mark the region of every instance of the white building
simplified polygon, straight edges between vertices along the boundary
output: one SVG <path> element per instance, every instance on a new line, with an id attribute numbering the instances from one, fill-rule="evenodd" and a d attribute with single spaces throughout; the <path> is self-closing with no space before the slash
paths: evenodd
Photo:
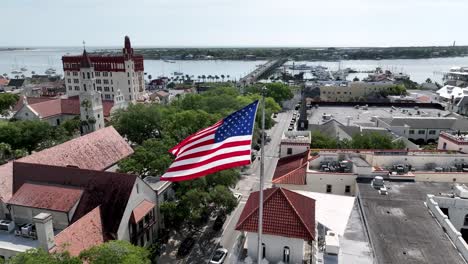
<path id="1" fill-rule="evenodd" d="M 311 131 L 288 131 L 283 134 L 280 144 L 280 157 L 283 157 L 297 154 L 302 153 L 310 149 L 311 139 Z"/>
<path id="2" fill-rule="evenodd" d="M 304 260 L 310 260 L 315 263 L 316 246 L 315 209 L 315 200 L 295 192 L 280 188 L 271 188 L 264 191 L 264 208 L 262 242 L 262 257 L 271 263 L 303 263 Z M 258 237 L 257 233 L 258 229 L 258 214 L 259 192 L 251 193 L 237 224 L 236 229 L 246 233 L 246 243 L 248 256 L 252 259 L 257 260 Z"/>
<path id="3" fill-rule="evenodd" d="M 103 100 L 112 100 L 121 93 L 124 97 L 125 101 L 130 102 L 134 102 L 141 99 L 145 91 L 143 56 L 134 54 L 133 48 L 131 46 L 130 39 L 126 35 L 125 40 L 125 45 L 123 49 L 123 53 L 118 55 L 113 54 L 107 55 L 89 55 L 90 62 L 93 69 L 90 77 L 95 78 L 95 92 L 101 92 Z M 62 57 L 66 90 L 69 97 L 74 96 L 86 91 L 83 85 L 83 77 L 81 72 L 83 56 L 71 56 L 67 55 Z M 91 90 L 89 86 L 86 90 Z"/>

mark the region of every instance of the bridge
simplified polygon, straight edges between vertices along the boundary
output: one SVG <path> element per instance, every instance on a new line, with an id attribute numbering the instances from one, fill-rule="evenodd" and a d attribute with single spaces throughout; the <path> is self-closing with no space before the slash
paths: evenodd
<path id="1" fill-rule="evenodd" d="M 273 70 L 282 65 L 288 60 L 286 59 L 274 59 L 276 60 L 271 60 L 264 64 L 258 67 L 248 74 L 239 80 L 240 85 L 249 85 L 257 82 L 257 80 L 266 76 L 272 72 Z"/>

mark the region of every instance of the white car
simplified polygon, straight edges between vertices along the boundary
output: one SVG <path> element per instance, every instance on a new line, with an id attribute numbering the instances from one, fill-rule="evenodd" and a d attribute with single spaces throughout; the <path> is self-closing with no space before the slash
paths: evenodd
<path id="1" fill-rule="evenodd" d="M 215 252 L 209 263 L 212 264 L 219 264 L 223 263 L 223 262 L 226 258 L 228 251 L 228 250 L 224 248 L 220 248 L 215 251 Z"/>
<path id="2" fill-rule="evenodd" d="M 241 202 L 240 201 L 242 198 L 242 194 L 240 193 L 233 193 L 233 196 L 236 198 L 237 202 Z"/>

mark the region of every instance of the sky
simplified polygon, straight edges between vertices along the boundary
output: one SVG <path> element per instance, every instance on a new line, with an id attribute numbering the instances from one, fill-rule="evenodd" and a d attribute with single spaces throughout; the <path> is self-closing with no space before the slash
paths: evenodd
<path id="1" fill-rule="evenodd" d="M 455 41 L 459 45 L 468 45 L 468 35 L 465 30 L 468 1 L 463 0 L 268 0 L 13 0 L 2 0 L 0 22 L 1 28 L 0 47 L 81 46 L 84 39 L 89 46 L 121 46 L 125 35 L 131 36 L 133 46 L 180 47 L 320 47 L 413 46 L 450 45 Z"/>

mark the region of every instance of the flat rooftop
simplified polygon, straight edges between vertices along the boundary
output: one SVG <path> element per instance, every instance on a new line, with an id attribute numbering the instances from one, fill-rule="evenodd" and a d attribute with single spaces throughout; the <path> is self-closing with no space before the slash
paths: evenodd
<path id="1" fill-rule="evenodd" d="M 426 194 L 437 194 L 441 192 L 450 192 L 452 184 L 446 183 L 420 182 L 396 182 L 384 181 L 388 191 L 388 195 L 382 195 L 367 182 L 358 183 L 359 192 L 358 197 L 363 215 L 366 223 L 366 227 L 377 263 L 447 263 L 456 264 L 466 263 L 445 233 L 434 218 L 430 214 L 424 204 Z"/>
<path id="2" fill-rule="evenodd" d="M 13 233 L 9 233 L 5 231 L 0 231 L 0 250 L 2 249 L 17 252 L 23 252 L 29 249 L 36 248 L 39 246 L 39 242 L 37 239 L 35 240 L 31 238 L 26 238 L 21 236 L 17 236 Z"/>
<path id="3" fill-rule="evenodd" d="M 450 113 L 449 111 L 442 110 L 431 108 L 419 108 L 421 115 L 416 115 L 417 111 L 413 108 L 398 108 L 394 110 L 390 107 L 381 107 L 369 106 L 367 110 L 362 109 L 363 104 L 359 109 L 347 106 L 319 106 L 317 109 L 313 107 L 308 112 L 308 116 L 309 124 L 320 124 L 325 123 L 321 120 L 323 115 L 332 115 L 332 118 L 338 121 L 344 125 L 347 125 L 348 119 L 350 120 L 350 125 L 360 125 L 366 127 L 372 127 L 376 124 L 370 119 L 375 116 L 384 118 L 401 117 L 410 117 L 409 113 L 411 113 L 413 117 L 423 116 L 428 117 L 438 117 L 439 112 L 441 117 Z M 402 110 L 409 110 L 403 114 Z"/>

